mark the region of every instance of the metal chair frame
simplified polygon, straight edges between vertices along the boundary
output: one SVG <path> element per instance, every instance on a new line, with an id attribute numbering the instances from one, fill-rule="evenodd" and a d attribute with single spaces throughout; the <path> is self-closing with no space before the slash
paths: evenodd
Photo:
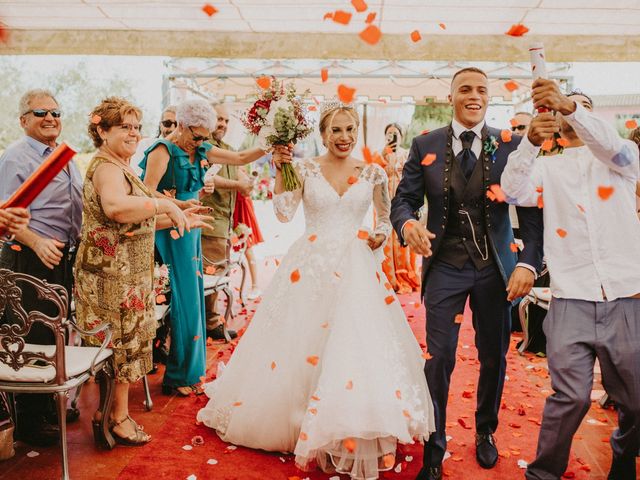
<path id="1" fill-rule="evenodd" d="M 92 376 L 100 378 L 101 387 L 100 409 L 102 413 L 99 429 L 101 438 L 95 438 L 96 442 L 111 447 L 115 444 L 108 427 L 108 419 L 113 399 L 114 381 L 111 351 L 106 357 L 99 359 L 111 340 L 112 334 L 109 324 L 104 324 L 91 330 L 84 330 L 67 318 L 68 295 L 64 287 L 38 279 L 26 274 L 0 269 L 0 313 L 9 309 L 21 323 L 8 323 L 0 324 L 0 362 L 18 372 L 25 367 L 30 368 L 38 362 L 39 366 L 52 366 L 55 370 L 55 377 L 49 382 L 31 382 L 16 380 L 0 380 L 0 391 L 10 394 L 10 409 L 14 424 L 18 427 L 14 393 L 53 393 L 56 399 L 61 441 L 62 479 L 69 480 L 66 428 L 66 410 L 69 391 L 80 386 Z M 102 332 L 105 336 L 88 369 L 72 377 L 68 377 L 65 362 L 66 332 L 71 328 L 84 336 L 92 336 Z M 27 344 L 25 337 L 35 322 L 43 323 L 53 331 L 55 339 L 55 352 L 49 356 L 45 352 L 25 351 Z M 36 289 L 39 298 L 52 302 L 58 308 L 58 313 L 54 318 L 36 310 L 25 312 L 21 302 L 22 298 L 21 281 Z"/>

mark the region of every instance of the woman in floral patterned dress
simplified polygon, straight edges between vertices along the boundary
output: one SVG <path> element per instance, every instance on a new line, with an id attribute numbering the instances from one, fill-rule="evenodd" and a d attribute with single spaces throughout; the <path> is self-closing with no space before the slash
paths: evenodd
<path id="1" fill-rule="evenodd" d="M 105 322 L 110 324 L 113 335 L 110 347 L 114 353 L 116 384 L 113 408 L 110 414 L 110 424 L 113 436 L 118 443 L 129 445 L 141 445 L 150 441 L 150 436 L 129 416 L 128 397 L 129 384 L 138 380 L 152 368 L 152 343 L 156 328 L 154 309 L 153 273 L 154 269 L 153 251 L 155 230 L 175 226 L 181 236 L 185 229 L 202 227 L 201 217 L 194 211 L 183 211 L 168 199 L 156 199 L 129 166 L 130 157 L 135 153 L 140 136 L 141 111 L 123 99 L 110 96 L 93 110 L 88 130 L 98 151 L 89 165 L 83 191 L 83 221 L 80 244 L 75 265 L 75 298 L 77 321 L 82 328 L 90 329 Z M 93 345 L 100 345 L 102 339 L 91 337 L 86 342 Z M 103 412 L 97 411 L 93 421 L 98 422 Z"/>

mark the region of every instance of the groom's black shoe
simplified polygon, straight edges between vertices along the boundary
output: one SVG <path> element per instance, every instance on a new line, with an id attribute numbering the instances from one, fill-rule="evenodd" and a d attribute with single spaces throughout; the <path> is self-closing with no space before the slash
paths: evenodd
<path id="1" fill-rule="evenodd" d="M 416 479 L 417 480 L 442 480 L 442 464 L 434 467 L 422 467 Z"/>
<path id="2" fill-rule="evenodd" d="M 498 453 L 493 435 L 489 433 L 485 434 L 476 433 L 476 456 L 478 464 L 483 468 L 490 469 L 494 467 L 498 459 Z"/>

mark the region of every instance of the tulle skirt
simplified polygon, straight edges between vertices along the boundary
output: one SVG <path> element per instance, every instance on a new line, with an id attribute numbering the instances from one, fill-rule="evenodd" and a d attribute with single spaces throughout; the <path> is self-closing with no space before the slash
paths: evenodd
<path id="1" fill-rule="evenodd" d="M 397 444 L 425 440 L 434 429 L 433 408 L 423 372 L 422 353 L 393 291 L 386 288 L 384 275 L 366 242 L 357 239 L 346 241 L 328 238 L 311 242 L 305 237 L 295 243 L 281 264 L 265 294 L 260 306 L 228 364 L 214 382 L 204 385 L 210 401 L 198 414 L 198 420 L 215 429 L 223 440 L 248 447 L 270 451 L 293 452 L 300 469 L 313 469 L 316 464 L 326 472 L 346 473 L 355 479 L 375 479 L 380 471 L 392 468 Z"/>

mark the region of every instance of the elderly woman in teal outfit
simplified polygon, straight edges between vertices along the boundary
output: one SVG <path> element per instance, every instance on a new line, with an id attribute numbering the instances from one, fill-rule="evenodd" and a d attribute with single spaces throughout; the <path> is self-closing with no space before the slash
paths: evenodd
<path id="1" fill-rule="evenodd" d="M 156 244 L 164 263 L 169 265 L 171 289 L 171 336 L 170 351 L 163 383 L 163 393 L 168 394 L 175 392 L 184 397 L 192 393 L 201 394 L 200 379 L 205 373 L 206 357 L 206 328 L 200 235 L 200 230 L 193 230 L 175 239 L 170 230 L 156 232 Z M 140 164 L 144 183 L 158 195 L 171 195 L 178 206 L 185 209 L 199 204 L 199 192 L 203 188 L 205 172 L 212 164 L 225 164 L 244 165 L 264 156 L 264 151 L 258 148 L 237 152 L 220 149 L 206 142 L 216 125 L 217 118 L 214 109 L 204 100 L 189 100 L 177 107 L 176 115 L 178 126 L 166 139 L 159 139 L 145 151 L 144 157 Z"/>

